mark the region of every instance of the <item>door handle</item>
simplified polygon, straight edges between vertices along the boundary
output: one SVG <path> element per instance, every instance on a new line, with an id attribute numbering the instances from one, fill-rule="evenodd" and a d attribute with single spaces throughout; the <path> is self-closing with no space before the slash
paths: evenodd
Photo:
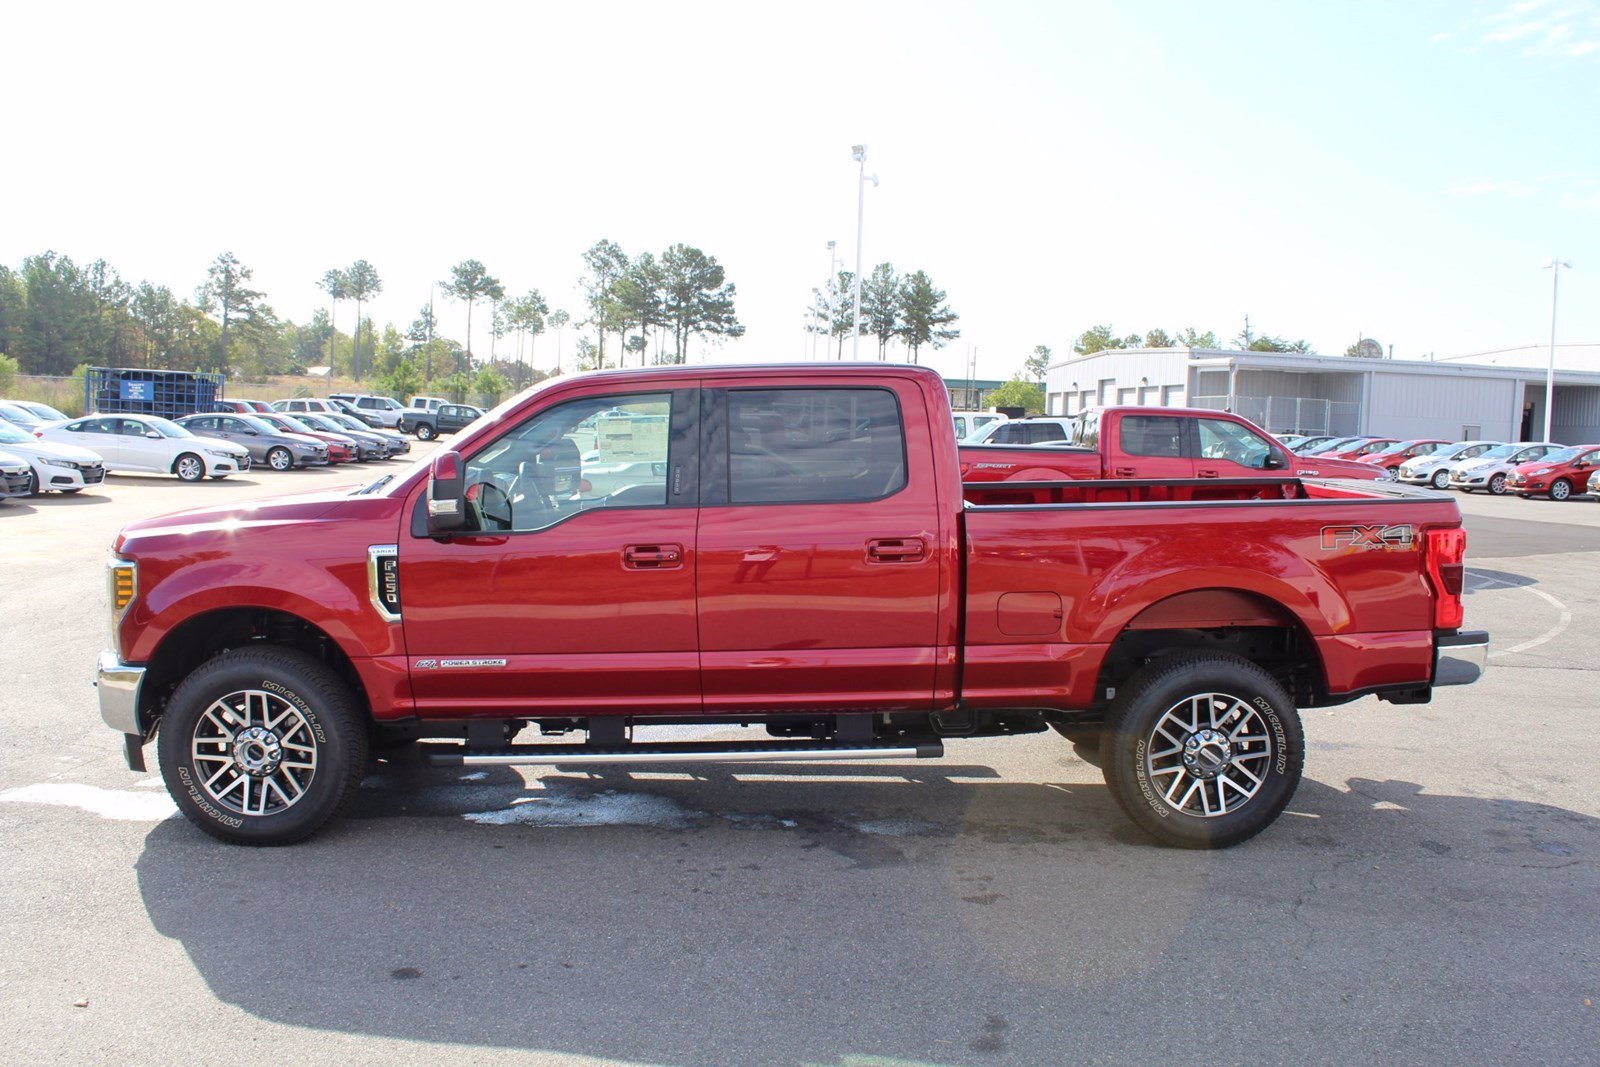
<path id="1" fill-rule="evenodd" d="M 682 567 L 683 550 L 681 545 L 673 544 L 655 544 L 653 545 L 630 545 L 623 548 L 622 555 L 624 567 L 630 569 L 673 569 Z"/>
<path id="2" fill-rule="evenodd" d="M 1136 475 L 1136 469 L 1133 467 L 1116 467 L 1113 472 L 1116 477 L 1132 477 Z"/>
<path id="3" fill-rule="evenodd" d="M 926 554 L 926 546 L 921 538 L 877 538 L 869 541 L 867 547 L 867 558 L 869 562 L 914 562 L 923 559 Z"/>
<path id="4" fill-rule="evenodd" d="M 1202 478 L 1216 478 L 1220 477 L 1219 471 L 1215 470 L 1196 470 L 1197 477 Z"/>

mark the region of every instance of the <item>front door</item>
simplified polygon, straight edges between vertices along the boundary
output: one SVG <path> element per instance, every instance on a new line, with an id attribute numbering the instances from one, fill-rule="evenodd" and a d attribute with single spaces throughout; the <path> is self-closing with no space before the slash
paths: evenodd
<path id="1" fill-rule="evenodd" d="M 929 416 L 920 391 L 909 380 L 878 387 L 817 388 L 813 381 L 705 392 L 703 492 L 699 531 L 699 616 L 705 710 L 826 711 L 838 707 L 927 710 L 934 687 L 941 562 Z"/>
<path id="2" fill-rule="evenodd" d="M 423 718 L 484 714 L 547 716 L 632 713 L 642 703 L 688 714 L 701 705 L 695 612 L 697 459 L 695 389 L 584 396 L 547 406 L 464 456 L 469 531 L 444 540 L 428 538 L 424 519 L 426 483 L 410 501 L 411 529 L 402 534 L 399 555 L 402 613 L 414 695 Z"/>
<path id="3" fill-rule="evenodd" d="M 1195 421 L 1196 443 L 1195 476 L 1203 478 L 1242 478 L 1257 477 L 1265 473 L 1285 474 L 1289 468 L 1288 457 L 1281 447 L 1267 440 L 1247 427 L 1229 420 L 1201 418 Z M 1276 457 L 1278 465 L 1269 471 L 1266 465 L 1270 457 Z"/>

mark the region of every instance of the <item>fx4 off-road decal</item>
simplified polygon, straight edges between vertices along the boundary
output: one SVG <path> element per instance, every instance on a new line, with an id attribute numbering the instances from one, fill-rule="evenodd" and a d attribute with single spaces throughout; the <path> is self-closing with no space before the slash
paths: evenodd
<path id="1" fill-rule="evenodd" d="M 1348 525 L 1326 526 L 1321 529 L 1321 549 L 1326 550 L 1352 549 L 1359 550 L 1396 550 L 1403 551 L 1412 549 L 1416 540 L 1415 529 L 1411 524 Z"/>

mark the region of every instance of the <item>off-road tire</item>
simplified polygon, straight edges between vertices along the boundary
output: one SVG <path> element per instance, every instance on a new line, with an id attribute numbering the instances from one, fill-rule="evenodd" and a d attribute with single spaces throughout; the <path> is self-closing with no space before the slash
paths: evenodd
<path id="1" fill-rule="evenodd" d="M 170 795 L 186 817 L 207 834 L 230 843 L 260 846 L 289 844 L 308 838 L 340 813 L 358 789 L 366 764 L 368 745 L 367 723 L 348 687 L 330 668 L 304 652 L 288 648 L 264 647 L 229 651 L 202 664 L 176 687 L 159 726 L 158 748 L 162 773 Z M 293 711 L 306 726 L 300 736 L 313 742 L 315 767 L 297 799 L 282 810 L 246 815 L 210 793 L 205 779 L 215 761 L 202 773 L 195 757 L 196 737 L 206 715 L 220 700 L 245 691 L 261 692 Z"/>
<path id="2" fill-rule="evenodd" d="M 1169 655 L 1149 664 L 1121 686 L 1106 719 L 1102 744 L 1103 770 L 1107 787 L 1130 819 L 1159 842 L 1176 847 L 1203 849 L 1226 848 L 1251 838 L 1271 824 L 1291 800 L 1300 781 L 1304 759 L 1303 730 L 1291 697 L 1280 683 L 1260 667 L 1242 658 L 1220 653 L 1192 652 Z M 1240 701 L 1245 723 L 1253 715 L 1263 729 L 1268 753 L 1259 784 L 1252 795 L 1234 810 L 1208 816 L 1188 813 L 1166 798 L 1161 785 L 1175 780 L 1151 772 L 1156 747 L 1151 742 L 1158 724 L 1183 702 L 1207 694 L 1225 694 Z"/>

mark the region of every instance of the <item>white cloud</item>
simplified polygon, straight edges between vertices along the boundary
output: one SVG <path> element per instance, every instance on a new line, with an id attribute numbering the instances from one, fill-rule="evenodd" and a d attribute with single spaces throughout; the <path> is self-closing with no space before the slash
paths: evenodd
<path id="1" fill-rule="evenodd" d="M 1555 4 L 1547 0 L 1521 0 L 1484 19 L 1481 41 L 1487 44 L 1523 43 L 1520 55 L 1527 57 L 1555 57 L 1578 58 L 1600 52 L 1600 6 L 1592 0 L 1571 0 Z"/>

